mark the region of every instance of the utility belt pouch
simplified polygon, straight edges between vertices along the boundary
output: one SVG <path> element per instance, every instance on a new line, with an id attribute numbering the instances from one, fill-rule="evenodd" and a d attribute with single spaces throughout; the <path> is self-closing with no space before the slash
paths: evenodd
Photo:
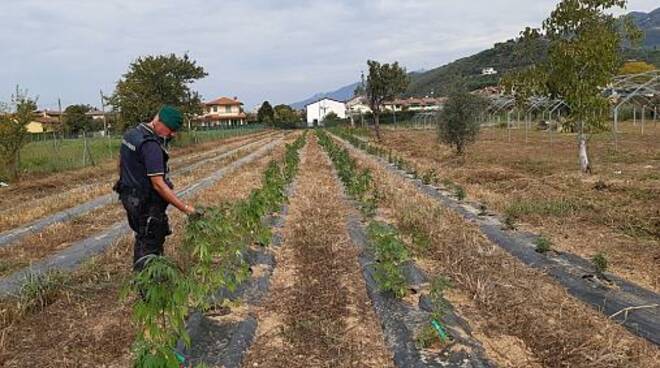
<path id="1" fill-rule="evenodd" d="M 168 236 L 172 233 L 170 228 L 168 219 L 166 215 L 161 216 L 151 216 L 147 217 L 144 231 L 146 236 L 150 237 L 159 238 Z"/>
<path id="2" fill-rule="evenodd" d="M 121 195 L 122 191 L 122 188 L 121 179 L 118 179 L 115 183 L 112 188 L 113 191 L 120 195 Z"/>

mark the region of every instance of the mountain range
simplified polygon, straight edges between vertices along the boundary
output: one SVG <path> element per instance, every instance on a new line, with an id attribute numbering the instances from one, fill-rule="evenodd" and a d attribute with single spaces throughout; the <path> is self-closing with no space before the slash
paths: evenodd
<path id="1" fill-rule="evenodd" d="M 431 95 L 440 96 L 448 94 L 453 88 L 459 84 L 464 88 L 471 90 L 497 84 L 501 75 L 511 70 L 529 65 L 532 60 L 537 60 L 544 57 L 547 52 L 547 43 L 543 42 L 530 46 L 526 45 L 524 49 L 514 40 L 509 40 L 505 42 L 495 44 L 492 48 L 433 69 L 409 73 L 410 83 L 406 92 L 405 96 L 418 96 Z M 644 37 L 639 48 L 624 50 L 624 59 L 644 60 L 660 68 L 660 7 L 648 13 L 640 12 L 632 12 L 628 14 L 643 33 Z M 297 109 L 302 109 L 306 105 L 322 98 L 330 98 L 342 101 L 350 99 L 358 83 L 356 82 L 328 92 L 317 93 L 306 99 L 290 105 Z M 481 75 L 481 69 L 491 67 L 498 71 L 498 75 Z"/>

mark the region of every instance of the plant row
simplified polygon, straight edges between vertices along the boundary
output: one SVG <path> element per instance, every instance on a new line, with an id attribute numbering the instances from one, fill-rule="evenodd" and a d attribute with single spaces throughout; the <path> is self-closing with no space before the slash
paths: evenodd
<path id="1" fill-rule="evenodd" d="M 410 261 L 410 256 L 406 243 L 402 241 L 400 231 L 409 236 L 415 246 L 427 246 L 431 239 L 426 239 L 416 226 L 405 223 L 400 224 L 400 229 L 384 222 L 376 221 L 373 217 L 380 197 L 373 182 L 371 172 L 367 169 L 359 171 L 356 161 L 350 157 L 348 150 L 340 147 L 323 131 L 317 131 L 320 144 L 325 148 L 336 167 L 339 175 L 352 198 L 359 202 L 364 214 L 369 220 L 367 231 L 370 246 L 374 253 L 377 260 L 374 277 L 381 290 L 391 292 L 395 297 L 400 298 L 406 296 L 410 289 L 403 268 L 404 264 Z M 429 295 L 432 308 L 429 323 L 417 333 L 416 342 L 420 348 L 427 348 L 437 342 L 442 343 L 446 342 L 451 338 L 440 322 L 442 318 L 449 308 L 444 296 L 444 291 L 450 287 L 450 282 L 443 277 L 437 277 L 432 281 L 431 290 Z M 362 147 L 368 147 L 364 141 L 354 137 L 350 141 L 356 145 L 360 142 Z M 351 135 L 341 135 L 348 139 Z M 372 147 L 372 152 L 378 149 Z M 355 178 L 369 178 L 361 180 Z"/>
<path id="2" fill-rule="evenodd" d="M 183 243 L 176 260 L 163 256 L 155 256 L 150 259 L 143 270 L 135 275 L 125 292 L 141 295 L 133 305 L 133 319 L 138 328 L 134 345 L 134 366 L 142 368 L 179 368 L 182 358 L 173 350 L 179 338 L 188 347 L 191 342 L 186 329 L 185 321 L 191 310 L 205 311 L 225 301 L 212 302 L 214 294 L 223 287 L 232 291 L 249 277 L 249 266 L 246 259 L 246 251 L 252 244 L 267 245 L 271 238 L 270 227 L 263 222 L 265 216 L 279 209 L 286 199 L 285 188 L 295 177 L 299 163 L 299 151 L 305 144 L 306 134 L 286 146 L 283 162 L 270 161 L 264 173 L 261 187 L 252 191 L 246 199 L 231 203 L 225 203 L 206 209 L 203 217 L 190 220 L 186 226 Z"/>
<path id="3" fill-rule="evenodd" d="M 351 157 L 347 149 L 339 147 L 324 131 L 317 131 L 320 144 L 328 153 L 347 192 L 359 205 L 363 213 L 369 220 L 367 230 L 370 246 L 374 253 L 377 260 L 375 267 L 375 278 L 381 291 L 391 292 L 397 297 L 404 297 L 408 291 L 408 287 L 402 265 L 410 259 L 405 245 L 401 240 L 395 227 L 374 219 L 375 211 L 378 205 L 379 195 L 375 187 L 370 169 L 359 169 L 356 160 Z"/>
<path id="4" fill-rule="evenodd" d="M 467 197 L 466 189 L 447 178 L 441 180 L 434 169 L 424 171 L 417 168 L 414 163 L 407 161 L 401 157 L 393 154 L 391 149 L 387 150 L 355 136 L 352 132 L 344 128 L 333 129 L 333 133 L 344 139 L 356 147 L 368 153 L 385 159 L 396 168 L 404 171 L 416 179 L 420 179 L 424 185 L 435 184 L 440 184 L 453 193 L 454 197 L 461 202 Z M 563 198 L 555 201 L 535 202 L 515 202 L 510 204 L 504 212 L 504 224 L 507 229 L 513 230 L 517 228 L 516 223 L 523 214 L 530 213 L 561 216 L 574 212 L 587 205 Z M 607 257 L 603 252 L 594 255 L 591 259 L 592 264 L 598 275 L 602 277 L 604 272 L 609 268 Z M 546 237 L 541 235 L 534 242 L 537 252 L 546 253 L 552 250 L 552 242 Z M 480 204 L 480 215 L 486 214 L 486 205 Z M 414 239 L 416 234 L 412 234 Z"/>
<path id="5" fill-rule="evenodd" d="M 465 199 L 466 195 L 464 188 L 448 179 L 440 180 L 436 169 L 423 170 L 413 163 L 394 153 L 393 149 L 386 149 L 377 145 L 370 143 L 364 139 L 358 138 L 350 131 L 344 128 L 333 129 L 333 133 L 339 136 L 347 141 L 357 148 L 386 160 L 397 169 L 402 170 L 416 179 L 420 179 L 425 184 L 443 184 L 447 189 L 452 191 L 455 197 L 460 200 Z"/>

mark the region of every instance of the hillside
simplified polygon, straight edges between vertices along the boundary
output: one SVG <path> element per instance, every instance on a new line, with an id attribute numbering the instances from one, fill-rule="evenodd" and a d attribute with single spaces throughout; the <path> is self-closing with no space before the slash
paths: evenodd
<path id="1" fill-rule="evenodd" d="M 460 59 L 448 64 L 426 72 L 411 76 L 411 82 L 405 95 L 414 96 L 432 95 L 440 96 L 445 95 L 458 86 L 471 90 L 497 84 L 501 75 L 513 69 L 523 67 L 537 60 L 543 60 L 547 53 L 547 45 L 545 41 L 539 41 L 536 45 L 525 46 L 513 40 L 502 43 L 497 43 L 494 47 L 471 56 Z M 499 72 L 495 75 L 481 75 L 481 70 L 487 67 L 492 67 Z"/>
<path id="2" fill-rule="evenodd" d="M 291 107 L 295 109 L 302 109 L 308 104 L 316 101 L 323 98 L 329 98 L 334 99 L 340 101 L 344 101 L 350 99 L 353 95 L 354 91 L 358 84 L 357 82 L 346 86 L 344 86 L 334 91 L 318 93 L 304 100 L 290 104 Z"/>
<path id="3" fill-rule="evenodd" d="M 656 49 L 660 48 L 660 8 L 659 8 L 649 13 L 635 12 L 628 13 L 633 18 L 635 23 L 643 32 L 645 36 L 642 42 L 642 47 L 650 49 Z"/>
<path id="4" fill-rule="evenodd" d="M 418 75 L 412 76 L 410 85 L 405 95 L 420 96 L 432 94 L 439 95 L 446 95 L 458 85 L 470 90 L 474 90 L 487 86 L 497 84 L 501 75 L 511 70 L 529 65 L 533 60 L 542 60 L 547 54 L 547 44 L 542 41 L 535 45 L 525 47 L 512 39 L 504 43 L 498 43 L 492 48 Z M 643 60 L 660 68 L 660 8 L 649 13 L 633 12 L 628 14 L 644 34 L 641 47 L 636 49 L 625 49 L 623 59 L 630 59 Z M 481 70 L 487 67 L 492 67 L 499 71 L 497 75 L 484 76 L 480 75 Z"/>

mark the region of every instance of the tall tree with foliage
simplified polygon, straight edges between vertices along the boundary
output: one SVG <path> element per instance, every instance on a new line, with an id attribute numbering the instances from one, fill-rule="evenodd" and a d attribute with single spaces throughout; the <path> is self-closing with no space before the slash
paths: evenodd
<path id="1" fill-rule="evenodd" d="M 0 106 L 0 157 L 4 170 L 11 180 L 19 180 L 20 152 L 27 142 L 29 134 L 26 127 L 35 117 L 34 113 L 37 108 L 36 99 L 31 98 L 26 90 L 22 90 L 17 86 L 15 94 L 11 96 L 11 104 Z"/>
<path id="2" fill-rule="evenodd" d="M 405 91 L 409 83 L 409 78 L 405 69 L 399 66 L 398 61 L 391 64 L 382 64 L 373 60 L 368 60 L 369 73 L 367 79 L 365 90 L 368 102 L 373 114 L 376 134 L 378 140 L 381 140 L 379 123 L 379 119 L 383 102 L 388 100 L 392 100 Z"/>
<path id="3" fill-rule="evenodd" d="M 64 112 L 63 123 L 66 131 L 72 133 L 77 133 L 89 132 L 100 129 L 102 127 L 90 116 L 86 114 L 93 109 L 91 106 L 82 104 L 78 105 L 71 105 L 66 108 Z"/>
<path id="4" fill-rule="evenodd" d="M 591 173 L 591 167 L 587 147 L 588 138 L 591 134 L 608 128 L 605 122 L 608 117 L 609 105 L 601 90 L 617 73 L 622 63 L 620 56 L 620 49 L 625 37 L 638 38 L 639 35 L 628 22 L 624 33 L 618 32 L 616 19 L 607 13 L 614 7 L 625 7 L 627 0 L 562 0 L 543 24 L 543 29 L 550 42 L 548 68 L 548 85 L 555 95 L 561 96 L 570 108 L 570 116 L 575 124 L 578 135 L 578 153 L 580 169 L 583 173 Z"/>
<path id="5" fill-rule="evenodd" d="M 294 109 L 289 106 L 284 104 L 281 104 L 274 107 L 273 124 L 276 128 L 286 129 L 295 128 L 301 119 L 298 113 Z"/>
<path id="6" fill-rule="evenodd" d="M 478 135 L 480 128 L 479 116 L 483 110 L 487 105 L 483 98 L 466 92 L 457 92 L 448 97 L 441 114 L 441 120 L 438 126 L 438 137 L 441 142 L 455 149 L 458 155 L 462 155 L 465 151 L 467 145 L 474 142 Z"/>
<path id="7" fill-rule="evenodd" d="M 268 125 L 272 125 L 274 121 L 274 112 L 273 108 L 269 102 L 270 101 L 264 101 L 261 106 L 258 110 L 257 115 L 257 120 L 261 123 Z"/>
<path id="8" fill-rule="evenodd" d="M 202 112 L 201 100 L 198 92 L 191 90 L 190 84 L 208 75 L 204 68 L 200 66 L 185 53 L 181 58 L 174 54 L 166 55 L 140 57 L 130 64 L 128 72 L 124 74 L 117 84 L 115 91 L 109 99 L 109 103 L 119 112 L 121 121 L 124 125 L 147 121 L 154 117 L 161 106 L 165 104 L 176 106 L 182 110 L 185 120 L 189 120 L 194 115 Z"/>

